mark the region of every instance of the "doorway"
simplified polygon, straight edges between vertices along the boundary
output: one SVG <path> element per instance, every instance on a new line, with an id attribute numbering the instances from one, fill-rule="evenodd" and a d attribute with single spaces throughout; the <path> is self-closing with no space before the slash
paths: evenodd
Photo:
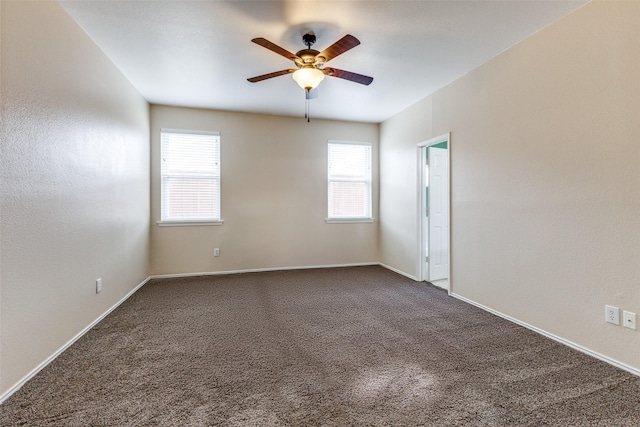
<path id="1" fill-rule="evenodd" d="M 450 134 L 446 134 L 421 143 L 417 145 L 417 164 L 418 188 L 417 199 L 418 231 L 417 278 L 421 281 L 428 281 L 444 289 L 450 291 L 450 185 Z"/>

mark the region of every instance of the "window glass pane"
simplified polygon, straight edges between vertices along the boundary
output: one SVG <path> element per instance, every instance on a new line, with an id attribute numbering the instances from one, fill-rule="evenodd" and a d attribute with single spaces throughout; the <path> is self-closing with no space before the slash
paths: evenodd
<path id="1" fill-rule="evenodd" d="M 163 131 L 161 135 L 161 220 L 165 221 L 188 220 L 220 220 L 220 140 L 218 135 L 183 133 Z"/>
<path id="2" fill-rule="evenodd" d="M 371 145 L 359 143 L 343 143 L 329 142 L 328 147 L 328 218 L 371 218 Z"/>
<path id="3" fill-rule="evenodd" d="M 174 218 L 190 219 L 209 218 L 215 210 L 216 181 L 211 178 L 175 178 L 169 177 L 164 181 L 167 188 L 169 202 L 168 205 L 168 218 Z"/>
<path id="4" fill-rule="evenodd" d="M 330 155 L 329 172 L 332 177 L 336 179 L 343 178 L 356 178 L 365 179 L 369 176 L 370 161 L 369 154 L 370 150 L 370 146 L 341 144 L 330 144 Z"/>
<path id="5" fill-rule="evenodd" d="M 329 183 L 329 217 L 363 217 L 368 216 L 367 207 L 367 200 L 366 196 L 367 184 L 363 182 L 347 182 L 333 181 Z"/>

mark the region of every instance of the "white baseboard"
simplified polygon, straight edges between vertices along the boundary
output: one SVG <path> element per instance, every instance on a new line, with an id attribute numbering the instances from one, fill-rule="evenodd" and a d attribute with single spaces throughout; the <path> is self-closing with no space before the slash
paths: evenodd
<path id="1" fill-rule="evenodd" d="M 173 278 L 218 275 L 224 275 L 259 272 L 296 270 L 309 269 L 333 268 L 367 266 L 380 265 L 378 262 L 366 262 L 364 263 L 355 263 L 341 264 L 323 265 L 305 266 L 283 267 L 260 268 L 254 269 L 231 270 L 210 272 L 188 273 L 167 274 L 155 275 L 150 276 L 150 279 Z"/>
<path id="2" fill-rule="evenodd" d="M 412 275 L 409 274 L 397 269 L 382 263 L 376 263 L 379 265 L 387 269 L 404 276 L 415 281 L 419 281 L 416 276 Z"/>
<path id="3" fill-rule="evenodd" d="M 576 350 L 635 375 L 640 377 L 640 370 L 621 362 L 606 356 L 600 354 L 594 351 L 553 334 L 509 316 L 464 297 L 454 293 L 450 293 L 450 296 L 477 307 L 483 310 L 505 319 L 513 323 L 517 324 L 542 335 L 553 340 Z"/>
<path id="4" fill-rule="evenodd" d="M 20 389 L 23 385 L 54 360 L 62 353 L 96 325 L 129 298 L 151 279 L 148 277 L 133 289 L 106 311 L 51 355 L 25 376 L 12 386 L 4 393 L 0 397 L 0 405 L 13 394 Z"/>

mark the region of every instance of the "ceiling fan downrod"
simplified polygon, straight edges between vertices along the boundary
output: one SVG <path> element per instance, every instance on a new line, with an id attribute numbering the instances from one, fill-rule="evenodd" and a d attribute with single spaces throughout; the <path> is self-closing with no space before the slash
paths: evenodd
<path id="1" fill-rule="evenodd" d="M 308 33 L 304 35 L 303 36 L 303 43 L 307 45 L 307 49 L 311 49 L 311 47 L 316 41 L 316 36 L 312 33 Z"/>

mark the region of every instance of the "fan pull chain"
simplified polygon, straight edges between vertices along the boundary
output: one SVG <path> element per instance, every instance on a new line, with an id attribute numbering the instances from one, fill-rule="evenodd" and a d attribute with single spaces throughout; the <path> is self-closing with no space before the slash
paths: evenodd
<path id="1" fill-rule="evenodd" d="M 310 115 L 309 104 L 310 94 L 310 90 L 311 89 L 307 88 L 305 90 L 305 118 L 307 118 L 307 122 L 310 122 Z"/>

